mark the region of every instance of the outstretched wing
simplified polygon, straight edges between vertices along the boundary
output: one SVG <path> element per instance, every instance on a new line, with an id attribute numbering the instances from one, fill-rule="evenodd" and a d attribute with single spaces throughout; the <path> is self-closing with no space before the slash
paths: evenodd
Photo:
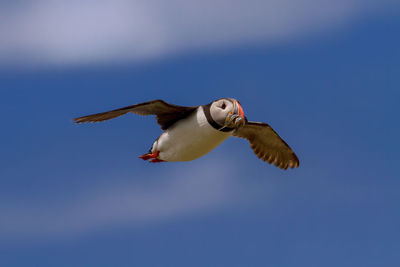
<path id="1" fill-rule="evenodd" d="M 173 105 L 166 102 L 162 100 L 154 100 L 113 110 L 101 113 L 75 118 L 74 121 L 76 123 L 95 122 L 99 122 L 115 118 L 123 115 L 129 112 L 141 115 L 156 115 L 157 121 L 161 126 L 162 129 L 165 130 L 177 121 L 190 115 L 198 107 L 188 107 Z"/>
<path id="2" fill-rule="evenodd" d="M 299 160 L 295 154 L 289 146 L 269 125 L 265 123 L 253 122 L 247 122 L 244 126 L 240 128 L 233 133 L 233 136 L 244 138 L 248 140 L 252 149 L 257 156 L 259 158 L 271 164 L 272 163 L 276 166 L 280 168 L 285 170 L 289 167 L 294 168 L 299 166 Z"/>

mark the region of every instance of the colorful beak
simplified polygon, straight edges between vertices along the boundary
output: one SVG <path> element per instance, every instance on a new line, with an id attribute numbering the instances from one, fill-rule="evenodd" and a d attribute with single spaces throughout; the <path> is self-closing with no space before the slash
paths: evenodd
<path id="1" fill-rule="evenodd" d="M 237 100 L 236 102 L 238 109 L 238 115 L 244 119 L 245 119 L 244 111 L 243 110 L 241 106 Z"/>
<path id="2" fill-rule="evenodd" d="M 232 112 L 231 110 L 226 118 L 223 128 L 227 127 L 232 128 L 238 128 L 242 126 L 246 123 L 246 119 L 242 108 L 238 101 L 235 100 L 233 103 L 234 106 Z"/>
<path id="3" fill-rule="evenodd" d="M 235 101 L 235 109 L 234 107 L 236 117 L 234 121 L 235 128 L 238 128 L 244 125 L 246 120 L 245 117 L 244 112 L 241 106 L 238 101 Z"/>

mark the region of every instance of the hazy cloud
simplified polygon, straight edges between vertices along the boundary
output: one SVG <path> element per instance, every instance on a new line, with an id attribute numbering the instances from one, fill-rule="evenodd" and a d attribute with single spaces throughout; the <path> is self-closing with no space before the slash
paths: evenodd
<path id="1" fill-rule="evenodd" d="M 265 44 L 286 40 L 319 30 L 324 30 L 344 24 L 378 7 L 393 6 L 394 1 L 388 0 L 381 1 L 347 0 L 269 0 L 265 1 L 253 0 L 244 1 L 220 0 L 189 1 L 179 0 L 162 1 L 158 0 L 137 1 L 119 0 L 75 0 L 67 1 L 47 0 L 27 1 L 0 1 L 0 65 L 21 64 L 90 64 L 102 62 L 147 60 L 184 51 L 222 48 L 246 43 L 261 42 Z"/>
<path id="2" fill-rule="evenodd" d="M 300 200 L 304 201 L 305 196 L 313 203 L 315 199 L 319 199 L 321 205 L 359 205 L 363 203 L 368 206 L 377 201 L 373 196 L 377 189 L 377 185 L 373 183 L 361 185 L 357 183 L 347 183 L 345 191 L 341 179 L 329 179 L 323 178 L 327 170 L 313 167 L 298 175 L 299 170 L 287 171 L 283 177 L 277 177 L 266 169 L 274 167 L 264 163 L 265 174 L 246 176 L 247 171 L 242 169 L 241 162 L 215 154 L 191 163 L 178 164 L 174 167 L 160 168 L 140 168 L 144 171 L 130 171 L 126 173 L 117 172 L 106 177 L 100 175 L 84 188 L 77 188 L 79 193 L 69 191 L 61 193 L 43 194 L 37 193 L 36 197 L 21 195 L 0 199 L 0 238 L 3 242 L 21 240 L 32 240 L 36 242 L 45 240 L 73 238 L 92 233 L 113 231 L 113 229 L 125 229 L 141 227 L 150 224 L 162 224 L 169 220 L 179 220 L 186 217 L 202 216 L 223 210 L 234 209 L 237 213 L 240 208 L 248 209 L 261 205 L 264 215 L 267 210 L 274 211 L 270 214 L 284 213 L 293 208 L 293 204 Z M 388 190 L 380 186 L 378 191 L 386 190 L 387 196 L 396 196 L 397 190 Z M 338 176 L 344 173 L 337 174 L 332 171 L 331 175 Z M 244 168 L 252 168 L 248 163 Z M 175 163 L 167 163 L 172 167 Z"/>
<path id="3" fill-rule="evenodd" d="M 196 166 L 181 166 L 171 173 L 153 171 L 130 178 L 135 182 L 121 183 L 121 176 L 133 174 L 116 175 L 107 179 L 112 179 L 114 186 L 99 186 L 94 185 L 84 190 L 82 194 L 77 196 L 65 195 L 54 199 L 48 196 L 44 199 L 22 199 L 17 203 L 6 202 L 0 203 L 0 233 L 1 239 L 23 239 L 32 237 L 53 238 L 72 237 L 106 227 L 114 227 L 120 225 L 138 226 L 144 223 L 159 222 L 169 219 L 194 215 L 219 209 L 233 202 L 238 189 L 232 168 L 219 159 L 218 166 L 209 161 Z M 147 183 L 137 177 L 149 177 L 163 176 L 163 180 L 156 183 Z"/>

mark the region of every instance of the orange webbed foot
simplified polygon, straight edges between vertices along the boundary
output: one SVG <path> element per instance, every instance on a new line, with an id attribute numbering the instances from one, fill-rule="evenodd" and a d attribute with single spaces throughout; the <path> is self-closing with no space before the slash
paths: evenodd
<path id="1" fill-rule="evenodd" d="M 160 162 L 164 162 L 164 160 L 158 159 L 158 157 L 160 153 L 159 151 L 156 151 L 152 153 L 148 153 L 140 156 L 138 157 L 144 160 L 149 160 L 150 158 L 150 162 L 155 163 Z"/>

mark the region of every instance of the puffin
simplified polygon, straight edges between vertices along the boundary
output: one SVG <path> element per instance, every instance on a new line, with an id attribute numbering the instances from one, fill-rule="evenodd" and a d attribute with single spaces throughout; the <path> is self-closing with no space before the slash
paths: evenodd
<path id="1" fill-rule="evenodd" d="M 222 98 L 205 105 L 195 106 L 182 106 L 171 104 L 159 99 L 91 115 L 84 116 L 73 119 L 75 123 L 100 122 L 115 118 L 130 113 L 141 115 L 155 115 L 158 123 L 163 131 L 161 135 L 155 140 L 148 153 L 138 156 L 144 160 L 148 160 L 153 163 L 162 162 L 191 161 L 203 156 L 214 149 L 230 136 L 243 138 L 248 140 L 253 151 L 257 157 L 284 170 L 299 167 L 299 159 L 290 147 L 267 123 L 248 121 L 239 100 L 231 98 Z"/>

